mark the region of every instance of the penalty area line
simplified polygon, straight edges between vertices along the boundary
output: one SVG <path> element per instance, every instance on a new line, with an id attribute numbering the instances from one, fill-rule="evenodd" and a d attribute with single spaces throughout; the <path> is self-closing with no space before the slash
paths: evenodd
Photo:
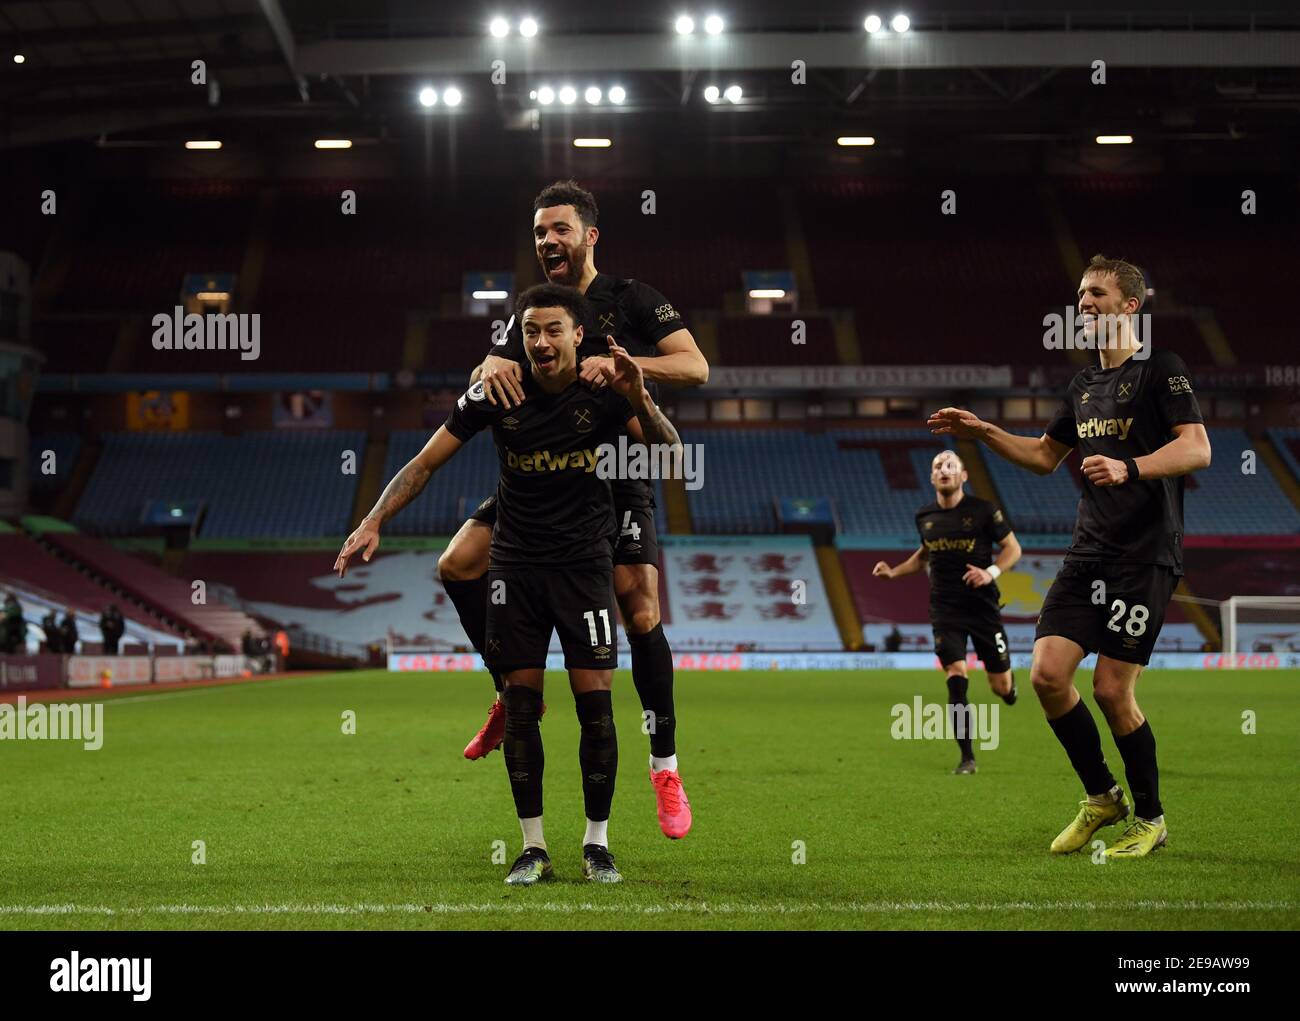
<path id="1" fill-rule="evenodd" d="M 361 903 L 349 904 L 307 903 L 214 905 L 180 904 L 120 907 L 70 904 L 40 905 L 0 905 L 0 916 L 57 916 L 90 915 L 104 917 L 146 915 L 313 915 L 526 914 L 537 913 L 571 915 L 598 914 L 666 915 L 671 914 L 715 915 L 804 914 L 862 915 L 928 913 L 1077 911 L 1090 912 L 1112 911 L 1121 906 L 1126 911 L 1219 912 L 1291 911 L 1295 905 L 1282 901 L 1174 901 L 1144 900 L 1124 902 L 1066 901 L 954 902 L 942 901 L 743 903 L 733 902 L 668 902 L 661 904 L 624 904 L 539 902 L 534 904 L 472 903 Z"/>

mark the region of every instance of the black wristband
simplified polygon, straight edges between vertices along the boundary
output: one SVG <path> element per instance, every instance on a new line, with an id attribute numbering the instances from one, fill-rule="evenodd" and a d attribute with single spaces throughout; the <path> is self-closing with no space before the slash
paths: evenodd
<path id="1" fill-rule="evenodd" d="M 1123 460 L 1128 473 L 1127 483 L 1131 483 L 1136 481 L 1140 478 L 1140 474 L 1134 458 L 1127 458 Z"/>

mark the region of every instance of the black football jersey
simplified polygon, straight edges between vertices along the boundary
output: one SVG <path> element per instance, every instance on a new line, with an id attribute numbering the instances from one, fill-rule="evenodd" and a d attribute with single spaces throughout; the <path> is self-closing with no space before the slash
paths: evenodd
<path id="1" fill-rule="evenodd" d="M 960 611 L 981 602 L 999 606 L 1000 594 L 996 582 L 980 587 L 968 586 L 963 580 L 968 564 L 987 569 L 993 562 L 993 545 L 1003 540 L 1012 530 L 1003 512 L 991 502 L 966 494 L 953 508 L 941 508 L 936 501 L 923 507 L 916 513 L 916 525 L 930 565 L 931 607 L 937 610 Z"/>
<path id="2" fill-rule="evenodd" d="M 548 394 L 537 385 L 530 370 L 524 373 L 525 401 L 513 410 L 487 402 L 482 383 L 475 383 L 458 401 L 445 425 L 450 433 L 464 442 L 484 428 L 491 427 L 501 470 L 497 488 L 497 515 L 488 561 L 492 567 L 612 565 L 612 546 L 616 533 L 614 506 L 609 482 L 597 475 L 598 447 L 615 443 L 634 413 L 628 401 L 609 387 L 594 391 L 576 381 L 558 394 Z"/>
<path id="3" fill-rule="evenodd" d="M 671 303 L 660 292 L 644 283 L 598 272 L 585 293 L 591 312 L 590 320 L 583 323 L 583 343 L 577 348 L 578 359 L 593 355 L 608 355 L 607 334 L 611 336 L 634 357 L 652 357 L 658 355 L 658 342 L 685 326 L 683 319 Z M 516 317 L 512 317 L 507 326 L 504 340 L 490 349 L 489 354 L 513 359 L 523 365 L 526 375 L 529 367 L 523 341 L 522 328 Z M 653 490 L 648 482 L 636 480 L 613 480 L 612 484 L 619 507 L 648 506 L 653 502 Z M 647 389 L 656 402 L 658 398 L 654 383 L 647 383 Z"/>
<path id="4" fill-rule="evenodd" d="M 1151 454 L 1174 439 L 1174 425 L 1204 422 L 1184 361 L 1171 351 L 1157 351 L 1148 359 L 1129 358 L 1121 365 L 1107 370 L 1096 364 L 1075 375 L 1059 408 L 1044 432 L 1060 443 L 1077 448 L 1082 458 L 1097 454 L 1120 460 Z M 1143 480 L 1102 488 L 1081 477 L 1081 494 L 1074 533 L 1065 560 L 1102 560 L 1157 564 L 1171 567 L 1179 575 L 1183 574 L 1184 477 Z"/>

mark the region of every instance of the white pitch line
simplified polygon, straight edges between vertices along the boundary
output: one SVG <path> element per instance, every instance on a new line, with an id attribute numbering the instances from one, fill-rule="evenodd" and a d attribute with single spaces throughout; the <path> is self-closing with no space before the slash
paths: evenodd
<path id="1" fill-rule="evenodd" d="M 1070 910 L 1091 912 L 1121 910 L 1198 912 L 1292 911 L 1296 905 L 1278 901 L 1250 902 L 1146 901 L 1124 902 L 1058 901 L 968 902 L 933 902 L 799 903 L 669 902 L 662 904 L 603 904 L 588 902 L 569 904 L 545 901 L 534 904 L 470 903 L 442 903 L 348 904 L 306 903 L 227 905 L 168 904 L 139 907 L 116 907 L 68 904 L 54 905 L 0 905 L 0 916 L 84 915 L 123 916 L 158 914 L 187 915 L 255 915 L 486 914 L 629 914 L 652 915 L 677 914 L 833 914 L 848 915 L 979 912 L 1033 912 Z"/>

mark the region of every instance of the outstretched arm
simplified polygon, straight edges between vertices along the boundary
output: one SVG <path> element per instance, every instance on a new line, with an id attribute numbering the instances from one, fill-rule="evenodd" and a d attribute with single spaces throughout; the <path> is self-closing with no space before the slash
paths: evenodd
<path id="1" fill-rule="evenodd" d="M 657 343 L 658 355 L 651 357 L 634 356 L 633 359 L 641 369 L 646 380 L 678 387 L 703 385 L 709 378 L 709 365 L 689 330 L 679 329 Z M 579 375 L 582 380 L 595 388 L 607 385 L 606 371 L 613 368 L 610 356 L 588 356 L 579 364 Z M 606 340 L 613 341 L 608 335 Z"/>
<path id="2" fill-rule="evenodd" d="M 444 425 L 438 429 L 418 454 L 407 463 L 389 483 L 372 509 L 345 542 L 336 560 L 334 568 L 341 578 L 345 576 L 349 559 L 360 549 L 363 561 L 368 562 L 379 546 L 379 528 L 422 492 L 430 477 L 460 449 L 463 442 L 451 434 Z"/>
<path id="3" fill-rule="evenodd" d="M 961 409 L 948 407 L 932 413 L 927 424 L 935 435 L 952 435 L 982 442 L 995 453 L 1014 464 L 1040 475 L 1051 474 L 1068 455 L 1071 448 L 1045 434 L 1037 438 L 1012 434 L 990 423 L 983 421 L 971 412 Z"/>

